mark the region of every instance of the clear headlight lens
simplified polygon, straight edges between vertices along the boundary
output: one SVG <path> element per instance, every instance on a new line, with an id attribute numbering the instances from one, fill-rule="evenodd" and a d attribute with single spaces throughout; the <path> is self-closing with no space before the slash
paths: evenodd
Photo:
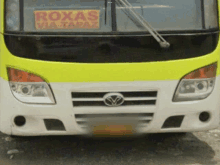
<path id="1" fill-rule="evenodd" d="M 40 83 L 32 83 L 34 84 L 28 83 L 24 83 L 10 82 L 10 86 L 13 94 L 19 101 L 26 103 L 54 103 L 54 99 L 50 89 L 48 86 L 48 84 L 44 82 Z"/>
<path id="2" fill-rule="evenodd" d="M 174 98 L 174 101 L 186 101 L 199 100 L 207 98 L 211 93 L 214 87 L 215 78 L 211 78 L 213 79 L 193 80 L 182 80 L 180 84 L 179 85 Z"/>
<path id="3" fill-rule="evenodd" d="M 11 31 L 19 31 L 20 29 L 20 13 L 19 11 L 20 9 L 19 2 L 20 4 L 19 0 L 7 0 L 6 3 L 6 30 Z"/>
<path id="4" fill-rule="evenodd" d="M 199 69 L 190 73 L 181 79 L 181 80 L 174 95 L 174 97 L 173 101 L 175 102 L 182 101 L 188 101 L 199 100 L 207 98 L 212 92 L 214 87 L 215 82 L 217 63 L 210 65 Z"/>
<path id="5" fill-rule="evenodd" d="M 20 101 L 26 103 L 39 103 L 54 104 L 55 102 L 52 92 L 48 84 L 40 77 L 33 74 L 31 74 L 27 72 L 11 68 L 8 68 L 8 73 L 10 82 L 9 82 L 11 90 L 14 96 Z"/>

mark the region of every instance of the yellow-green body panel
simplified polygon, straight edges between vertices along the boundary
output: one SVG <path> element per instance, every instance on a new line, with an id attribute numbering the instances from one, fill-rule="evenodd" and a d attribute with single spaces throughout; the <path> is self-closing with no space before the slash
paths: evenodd
<path id="1" fill-rule="evenodd" d="M 44 78 L 49 82 L 99 82 L 122 81 L 144 81 L 167 80 L 178 80 L 188 73 L 196 69 L 212 63 L 218 61 L 219 61 L 220 47 L 219 43 L 214 52 L 201 57 L 193 58 L 189 59 L 157 62 L 128 63 L 106 63 L 100 64 L 78 63 L 56 62 L 52 62 L 37 60 L 26 59 L 14 56 L 8 50 L 4 42 L 4 0 L 1 0 L 0 9 L 0 57 L 1 77 L 6 80 L 8 79 L 6 68 L 8 66 L 28 71 L 40 75 Z M 217 73 L 219 76 L 220 72 L 219 66 Z"/>

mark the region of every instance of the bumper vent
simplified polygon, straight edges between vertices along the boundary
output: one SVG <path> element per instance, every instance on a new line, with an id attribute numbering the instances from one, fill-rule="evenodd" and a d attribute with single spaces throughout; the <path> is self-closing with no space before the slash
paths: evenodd
<path id="1" fill-rule="evenodd" d="M 172 116 L 168 118 L 167 118 L 162 127 L 163 128 L 177 128 L 181 127 L 182 122 L 184 118 L 184 116 L 180 115 L 182 116 Z"/>
<path id="2" fill-rule="evenodd" d="M 54 119 L 44 119 L 44 122 L 47 130 L 50 131 L 65 131 L 65 128 L 63 124 L 60 120 Z"/>

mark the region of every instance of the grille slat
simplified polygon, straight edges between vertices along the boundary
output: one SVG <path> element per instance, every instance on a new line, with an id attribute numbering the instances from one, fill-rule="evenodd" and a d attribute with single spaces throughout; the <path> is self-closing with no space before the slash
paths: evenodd
<path id="1" fill-rule="evenodd" d="M 72 94 L 72 98 L 102 98 L 105 94 L 107 92 L 100 92 L 102 93 L 98 92 L 73 92 Z"/>
<path id="2" fill-rule="evenodd" d="M 130 97 L 126 98 L 123 100 L 128 101 L 139 101 L 150 100 L 154 100 L 157 98 L 153 97 L 135 97 L 137 98 L 133 97 L 128 98 Z"/>
<path id="3" fill-rule="evenodd" d="M 79 106 L 101 106 L 106 107 L 105 103 L 102 101 L 73 101 L 73 106 L 76 106 L 74 107 Z M 148 100 L 144 101 L 143 100 L 139 101 L 126 101 L 120 106 L 130 106 L 145 105 L 154 105 L 156 104 L 156 100 Z"/>
<path id="4" fill-rule="evenodd" d="M 119 121 L 123 123 L 123 121 L 127 122 L 128 121 L 138 121 L 138 127 L 147 127 L 153 119 L 154 114 L 152 113 L 120 113 L 116 114 L 75 114 L 75 118 L 76 122 L 81 128 L 85 128 L 89 127 L 88 122 L 92 120 L 94 121 L 94 120 L 98 122 L 99 121 L 106 121 L 106 120 L 110 122 L 113 121 Z"/>
<path id="5" fill-rule="evenodd" d="M 142 123 L 144 124 L 139 124 L 138 127 L 146 127 L 150 124 L 148 124 Z"/>
<path id="6" fill-rule="evenodd" d="M 123 96 L 126 97 L 157 97 L 157 91 L 152 91 L 140 92 L 134 91 L 136 92 L 119 92 L 122 93 Z"/>
<path id="7" fill-rule="evenodd" d="M 104 96 L 109 93 L 119 93 L 123 95 L 124 103 L 121 105 L 119 106 L 145 106 L 154 105 L 156 104 L 157 96 L 157 91 L 142 91 L 126 92 L 123 91 L 119 92 L 72 92 L 72 96 L 73 106 L 76 107 L 84 107 L 82 106 L 89 107 L 100 106 L 107 107 L 107 106 L 104 102 Z"/>
<path id="8" fill-rule="evenodd" d="M 78 102 L 82 101 L 80 102 L 87 101 L 102 101 L 105 99 L 101 98 L 73 98 L 72 101 L 77 101 L 75 102 L 80 101 Z"/>
<path id="9" fill-rule="evenodd" d="M 148 116 L 150 117 L 140 117 L 139 120 L 152 120 L 154 118 L 152 117 Z"/>
<path id="10" fill-rule="evenodd" d="M 147 100 L 155 100 L 155 97 L 131 97 L 129 98 L 124 98 L 125 101 L 138 101 L 141 100 L 139 101 L 144 100 L 142 101 Z M 73 98 L 72 101 L 104 101 L 104 98 Z"/>
<path id="11" fill-rule="evenodd" d="M 72 92 L 72 98 L 101 98 L 107 93 L 114 93 L 112 92 Z M 141 92 L 143 91 L 139 92 L 135 91 L 133 92 L 119 92 L 125 97 L 157 97 L 157 91 L 151 91 Z"/>
<path id="12" fill-rule="evenodd" d="M 106 117 L 141 117 L 139 118 L 147 117 L 151 117 L 151 118 L 153 117 L 153 113 L 114 113 L 112 114 L 75 114 L 76 119 L 85 118 L 94 118 L 103 117 L 101 118 Z"/>

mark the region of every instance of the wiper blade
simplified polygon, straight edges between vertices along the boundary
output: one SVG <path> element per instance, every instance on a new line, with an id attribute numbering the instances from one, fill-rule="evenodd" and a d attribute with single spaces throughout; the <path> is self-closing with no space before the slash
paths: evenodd
<path id="1" fill-rule="evenodd" d="M 134 23 L 138 26 L 137 24 L 141 25 L 143 27 L 147 30 L 149 31 L 149 32 L 155 39 L 160 45 L 163 48 L 168 48 L 170 47 L 170 43 L 165 40 L 151 25 L 147 22 L 143 16 L 136 12 L 131 4 L 126 0 L 116 0 L 117 5 L 122 7 L 122 9 L 129 18 L 131 18 Z M 133 18 L 135 19 L 132 19 Z"/>

